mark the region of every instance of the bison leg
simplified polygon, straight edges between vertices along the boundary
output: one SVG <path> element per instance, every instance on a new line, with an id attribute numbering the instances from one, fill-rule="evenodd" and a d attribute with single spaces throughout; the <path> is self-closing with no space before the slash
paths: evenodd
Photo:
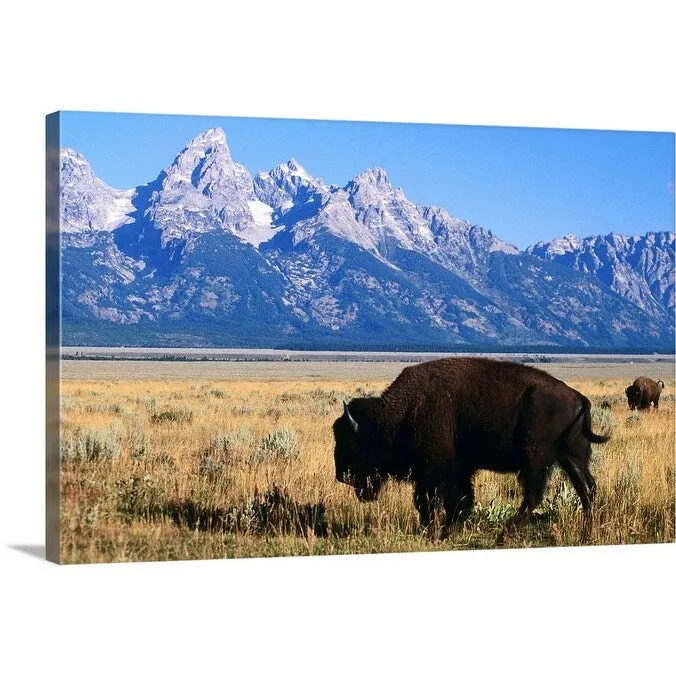
<path id="1" fill-rule="evenodd" d="M 465 521 L 470 515 L 472 511 L 474 503 L 474 494 L 471 475 L 467 475 L 453 478 L 444 494 L 444 506 L 446 514 L 446 533 L 450 532 L 454 526 L 458 525 Z"/>
<path id="2" fill-rule="evenodd" d="M 592 501 L 593 497 L 592 494 L 594 489 L 588 480 L 591 475 L 588 469 L 582 466 L 580 461 L 570 456 L 560 456 L 559 462 L 571 481 L 581 501 L 584 513 L 590 513 Z"/>
<path id="3" fill-rule="evenodd" d="M 435 522 L 440 500 L 440 492 L 436 485 L 427 482 L 417 481 L 414 488 L 414 503 L 419 514 L 422 528 L 432 537 L 436 537 L 436 526 Z"/>
<path id="4" fill-rule="evenodd" d="M 589 488 L 590 502 L 592 506 L 596 495 L 597 489 L 597 485 L 595 480 L 587 466 L 583 471 Z"/>
<path id="5" fill-rule="evenodd" d="M 571 481 L 581 501 L 584 515 L 584 539 L 588 539 L 590 535 L 592 510 L 592 504 L 596 491 L 596 483 L 585 463 L 571 456 L 559 456 L 559 462 Z"/>
<path id="6" fill-rule="evenodd" d="M 508 532 L 515 529 L 520 526 L 528 520 L 533 512 L 541 502 L 543 498 L 549 474 L 549 468 L 543 469 L 527 469 L 519 473 L 519 480 L 522 486 L 524 494 L 522 503 L 516 515 L 507 521 L 503 535 L 506 537 Z"/>

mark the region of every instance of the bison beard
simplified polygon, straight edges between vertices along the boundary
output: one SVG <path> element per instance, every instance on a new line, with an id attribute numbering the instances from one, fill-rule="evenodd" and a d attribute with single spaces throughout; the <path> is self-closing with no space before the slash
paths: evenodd
<path id="1" fill-rule="evenodd" d="M 470 515 L 474 501 L 472 479 L 476 471 L 517 472 L 524 494 L 523 501 L 516 515 L 507 524 L 506 531 L 523 523 L 542 500 L 550 470 L 557 461 L 569 478 L 581 500 L 587 533 L 596 484 L 589 470 L 592 443 L 605 443 L 609 437 L 592 433 L 589 399 L 545 372 L 523 365 L 480 358 L 447 358 L 406 367 L 380 397 L 354 399 L 344 406 L 344 413 L 334 422 L 336 480 L 352 486 L 359 500 L 376 500 L 386 479 L 409 480 L 414 483 L 414 500 L 423 528 L 432 533 L 436 513 L 443 504 L 446 517 L 444 534 Z"/>

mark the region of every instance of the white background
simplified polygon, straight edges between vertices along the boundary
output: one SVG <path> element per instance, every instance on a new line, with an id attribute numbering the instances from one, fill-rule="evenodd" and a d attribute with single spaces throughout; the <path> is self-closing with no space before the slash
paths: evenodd
<path id="1" fill-rule="evenodd" d="M 675 545 L 577 549 L 56 567 L 29 553 L 43 543 L 44 427 L 44 114 L 61 109 L 490 124 L 674 131 L 673 25 L 668 2 L 616 3 L 472 3 L 472 10 L 438 9 L 440 3 L 258 2 L 245 9 L 225 9 L 205 3 L 57 2 L 44 9 L 17 2 L 3 18 L 2 53 L 2 286 L 3 348 L 0 582 L 0 669 L 11 675 L 49 670 L 54 674 L 295 673 L 423 673 L 433 665 L 451 673 L 673 673 Z"/>

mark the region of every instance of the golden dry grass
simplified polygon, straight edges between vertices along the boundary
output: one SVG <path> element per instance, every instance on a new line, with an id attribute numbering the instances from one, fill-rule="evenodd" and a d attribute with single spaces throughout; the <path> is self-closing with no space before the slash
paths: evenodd
<path id="1" fill-rule="evenodd" d="M 475 479 L 477 506 L 465 526 L 446 541 L 433 541 L 421 533 L 409 485 L 390 483 L 376 503 L 360 504 L 350 489 L 334 480 L 332 422 L 342 411 L 342 399 L 381 391 L 388 382 L 300 381 L 278 382 L 148 381 L 63 381 L 62 386 L 61 556 L 65 563 L 408 551 L 493 547 L 505 521 L 521 501 L 515 477 L 482 472 Z M 598 381 L 573 381 L 569 383 L 593 400 L 595 429 L 609 428 L 614 436 L 605 446 L 595 446 L 592 470 L 599 484 L 590 544 L 674 542 L 674 396 L 674 380 L 668 381 L 659 412 L 630 413 L 624 395 L 625 379 Z M 520 547 L 580 544 L 581 516 L 578 498 L 562 474 L 555 470 L 536 518 L 511 538 L 506 546 Z M 612 408 L 599 408 L 605 400 Z"/>

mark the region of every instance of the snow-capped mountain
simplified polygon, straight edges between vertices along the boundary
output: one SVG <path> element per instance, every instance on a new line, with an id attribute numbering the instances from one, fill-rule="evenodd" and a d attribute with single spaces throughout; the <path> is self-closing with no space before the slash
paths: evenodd
<path id="1" fill-rule="evenodd" d="M 314 193 L 325 194 L 329 189 L 321 179 L 315 179 L 292 157 L 288 162 L 278 165 L 269 172 L 259 172 L 254 179 L 254 189 L 257 197 L 264 203 L 274 209 L 278 209 L 283 214 L 295 205 L 304 201 Z"/>
<path id="2" fill-rule="evenodd" d="M 61 151 L 60 174 L 60 217 L 62 233 L 80 235 L 70 240 L 86 241 L 93 235 L 103 232 L 110 232 L 130 220 L 128 215 L 132 209 L 131 201 L 134 190 L 115 190 L 96 177 L 86 159 L 74 150 L 67 149 Z"/>
<path id="3" fill-rule="evenodd" d="M 209 129 L 192 140 L 184 150 L 177 156 L 172 165 L 159 176 L 148 199 L 144 215 L 161 233 L 161 243 L 163 247 L 171 240 L 182 240 L 201 233 L 223 230 L 232 233 L 253 244 L 257 245 L 273 236 L 275 231 L 271 226 L 271 208 L 256 197 L 251 176 L 245 168 L 232 160 L 224 132 L 220 129 Z"/>
<path id="4" fill-rule="evenodd" d="M 393 187 L 384 168 L 366 169 L 342 187 L 326 184 L 293 159 L 255 177 L 232 159 L 223 130 L 211 128 L 193 139 L 153 181 L 126 191 L 114 190 L 98 179 L 85 159 L 73 150 L 61 150 L 61 196 L 64 341 L 72 343 L 174 344 L 205 345 L 380 347 L 479 345 L 565 345 L 606 347 L 667 345 L 673 341 L 673 239 L 662 233 L 625 247 L 622 261 L 642 260 L 651 297 L 631 295 L 607 282 L 599 267 L 561 266 L 561 257 L 583 249 L 583 242 L 571 238 L 521 252 L 489 231 L 456 218 L 441 208 L 412 203 L 401 188 Z M 655 308 L 658 290 L 671 303 L 661 315 Z"/>

